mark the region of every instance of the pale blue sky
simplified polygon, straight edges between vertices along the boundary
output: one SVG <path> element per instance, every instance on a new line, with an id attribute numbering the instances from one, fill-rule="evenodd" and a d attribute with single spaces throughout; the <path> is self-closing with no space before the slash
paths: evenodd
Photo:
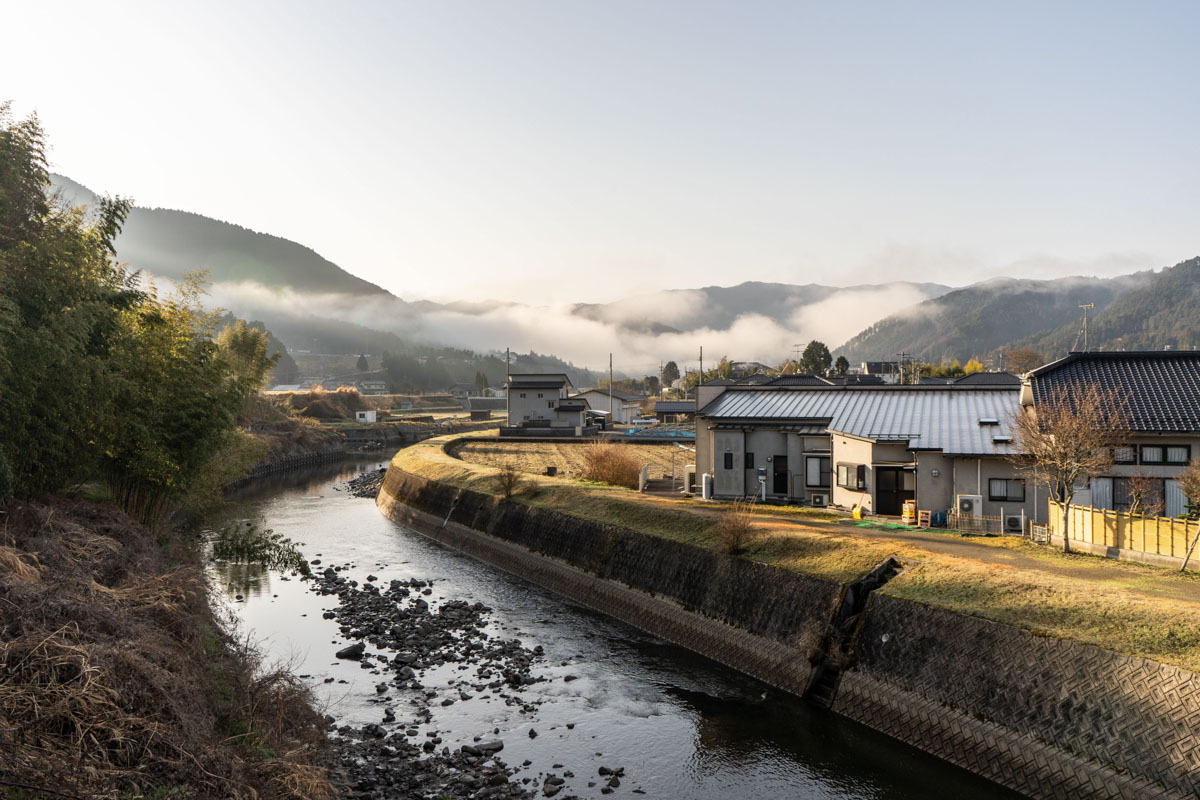
<path id="1" fill-rule="evenodd" d="M 622 296 L 633 286 L 688 287 L 756 280 L 845 284 L 907 279 L 961 284 L 992 275 L 1104 274 L 1170 264 L 1200 253 L 1200 54 L 1200 3 L 446 2 L 306 3 L 186 2 L 92 2 L 22 3 L 5 8 L 0 90 L 20 115 L 37 109 L 50 136 L 54 168 L 96 189 L 133 196 L 139 204 L 187 209 L 300 241 L 352 271 L 405 297 L 578 301 Z"/>

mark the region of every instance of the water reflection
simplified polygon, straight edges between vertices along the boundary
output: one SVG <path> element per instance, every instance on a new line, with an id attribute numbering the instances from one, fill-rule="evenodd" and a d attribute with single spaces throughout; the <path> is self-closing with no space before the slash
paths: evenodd
<path id="1" fill-rule="evenodd" d="M 239 489 L 230 516 L 257 519 L 284 536 L 307 543 L 306 556 L 346 567 L 346 575 L 360 581 L 375 573 L 383 586 L 391 578 L 434 579 L 433 605 L 441 597 L 482 602 L 494 609 L 488 632 L 546 649 L 537 671 L 548 680 L 520 690 L 532 713 L 484 693 L 446 707 L 434 706 L 432 722 L 416 726 L 421 738 L 434 730 L 451 749 L 481 736 L 499 736 L 505 743 L 504 759 L 511 764 L 531 763 L 521 774 L 533 777 L 560 764 L 577 775 L 563 793 L 599 798 L 599 787 L 586 787 L 601 765 L 626 767 L 626 777 L 613 797 L 624 797 L 689 798 L 717 800 L 732 798 L 922 798 L 935 794 L 986 799 L 1016 796 L 994 785 L 682 649 L 596 613 L 440 545 L 383 517 L 372 502 L 337 490 L 338 483 L 387 463 L 375 457 L 346 464 L 318 465 Z M 389 702 L 374 692 L 380 676 L 331 656 L 345 641 L 336 623 L 321 616 L 337 599 L 313 595 L 302 581 L 237 565 L 214 565 L 214 578 L 246 599 L 233 605 L 244 626 L 258 636 L 265 650 L 307 676 L 338 721 L 355 724 L 380 721 L 385 704 L 406 722 L 416 695 L 393 691 Z M 450 663 L 421 677 L 427 687 L 437 688 L 473 675 L 473 669 Z"/>

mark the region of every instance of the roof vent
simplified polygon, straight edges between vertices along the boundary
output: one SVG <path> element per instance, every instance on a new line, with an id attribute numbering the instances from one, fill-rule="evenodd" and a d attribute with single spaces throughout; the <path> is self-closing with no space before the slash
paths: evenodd
<path id="1" fill-rule="evenodd" d="M 995 443 L 1008 443 L 1013 441 L 1013 437 L 1010 435 L 998 435 L 993 435 L 992 440 Z"/>
<path id="2" fill-rule="evenodd" d="M 978 421 L 980 426 L 992 426 L 999 425 L 999 419 L 995 418 L 980 418 Z"/>

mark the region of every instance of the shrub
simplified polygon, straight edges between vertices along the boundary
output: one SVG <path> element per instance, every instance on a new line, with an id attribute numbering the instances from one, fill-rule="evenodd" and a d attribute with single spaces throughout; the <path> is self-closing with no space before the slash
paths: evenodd
<path id="1" fill-rule="evenodd" d="M 510 501 L 529 490 L 531 485 L 513 463 L 508 462 L 501 467 L 497 479 L 499 491 L 505 501 Z"/>
<path id="2" fill-rule="evenodd" d="M 262 529 L 250 521 L 232 521 L 216 534 L 213 540 L 213 556 L 218 559 L 238 563 L 252 563 L 279 570 L 295 570 L 306 576 L 311 574 L 311 570 L 297 543 L 269 529 Z"/>
<path id="3" fill-rule="evenodd" d="M 714 527 L 723 551 L 731 555 L 735 555 L 745 552 L 753 542 L 757 535 L 756 531 L 753 526 L 753 516 L 750 503 L 742 501 L 735 501 L 727 510 L 723 511 L 719 520 Z"/>
<path id="4" fill-rule="evenodd" d="M 608 442 L 595 442 L 588 446 L 584 454 L 585 465 L 582 478 L 588 480 L 637 490 L 642 465 L 633 453 L 631 445 Z"/>

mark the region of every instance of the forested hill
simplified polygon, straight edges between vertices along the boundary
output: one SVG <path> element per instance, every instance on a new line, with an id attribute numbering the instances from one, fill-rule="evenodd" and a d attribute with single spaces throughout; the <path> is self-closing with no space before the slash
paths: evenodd
<path id="1" fill-rule="evenodd" d="M 1089 278 L 1077 277 L 1052 280 L 996 279 L 972 285 L 923 302 L 892 315 L 869 327 L 836 350 L 852 363 L 871 360 L 891 360 L 902 351 L 919 360 L 935 363 L 945 360 L 966 361 L 973 357 L 980 357 L 1020 340 L 1028 340 L 1035 331 L 1045 335 L 1056 331 L 1077 330 L 1081 303 L 1095 303 L 1096 312 L 1102 312 L 1123 295 L 1150 284 L 1156 277 L 1151 271 L 1112 278 Z"/>
<path id="2" fill-rule="evenodd" d="M 1138 285 L 1123 293 L 1104 309 L 1093 315 L 1089 321 L 1089 349 L 1155 350 L 1170 346 L 1176 349 L 1200 348 L 1200 256 L 1144 277 Z M 1043 332 L 1015 340 L 1013 347 L 1030 347 L 1041 353 L 1047 360 L 1065 355 L 1077 346 L 1076 341 L 1080 328 L 1077 311 L 1076 319 L 1048 332 Z"/>
<path id="3" fill-rule="evenodd" d="M 192 271 L 205 268 L 213 282 L 253 281 L 269 287 L 311 292 L 332 292 L 356 295 L 387 295 L 386 290 L 349 273 L 309 248 L 284 238 L 256 232 L 240 226 L 184 211 L 133 207 L 116 242 L 117 256 L 132 267 L 175 280 Z M 96 196 L 91 190 L 64 176 L 52 175 L 52 184 L 67 200 L 75 204 L 93 204 Z"/>

